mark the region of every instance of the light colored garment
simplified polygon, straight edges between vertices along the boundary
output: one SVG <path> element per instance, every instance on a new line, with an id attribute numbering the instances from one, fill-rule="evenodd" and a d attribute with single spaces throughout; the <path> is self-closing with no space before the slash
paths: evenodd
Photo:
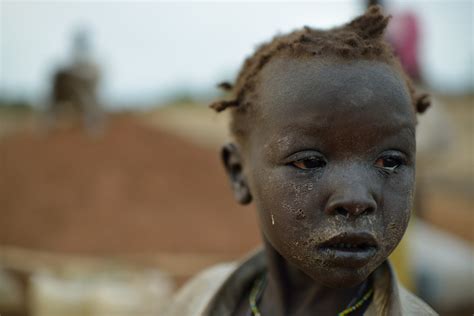
<path id="1" fill-rule="evenodd" d="M 240 264 L 234 263 L 217 265 L 199 274 L 186 284 L 176 295 L 166 315 L 171 316 L 221 316 L 232 315 L 242 294 L 265 269 L 265 257 L 262 250 Z M 365 313 L 366 316 L 397 315 L 409 316 L 414 315 L 437 315 L 429 306 L 400 285 L 388 261 L 386 261 L 373 273 L 374 287 L 374 294 L 372 302 Z"/>

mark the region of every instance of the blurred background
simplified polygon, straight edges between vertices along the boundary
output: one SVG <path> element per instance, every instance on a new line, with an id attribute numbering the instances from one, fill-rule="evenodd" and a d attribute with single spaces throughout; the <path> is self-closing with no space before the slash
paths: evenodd
<path id="1" fill-rule="evenodd" d="M 234 202 L 219 159 L 219 146 L 230 139 L 227 129 L 228 113 L 216 114 L 206 106 L 222 94 L 214 87 L 221 81 L 233 81 L 245 57 L 251 54 L 257 45 L 280 32 L 287 32 L 305 25 L 322 28 L 339 25 L 362 13 L 370 2 L 379 2 L 393 17 L 387 37 L 420 90 L 431 93 L 433 105 L 420 119 L 418 134 L 417 191 L 414 216 L 407 234 L 392 258 L 404 283 L 444 315 L 470 315 L 474 312 L 473 213 L 474 174 L 473 153 L 474 83 L 473 2 L 468 0 L 442 1 L 320 1 L 299 3 L 271 2 L 191 2 L 2 1 L 0 7 L 0 315 L 88 315 L 162 315 L 172 293 L 194 274 L 215 263 L 241 258 L 258 246 L 260 239 L 253 206 L 241 207 Z"/>

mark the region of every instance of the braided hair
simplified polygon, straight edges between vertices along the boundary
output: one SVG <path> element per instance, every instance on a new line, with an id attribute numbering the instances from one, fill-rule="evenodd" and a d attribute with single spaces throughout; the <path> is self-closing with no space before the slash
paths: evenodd
<path id="1" fill-rule="evenodd" d="M 276 36 L 270 42 L 262 44 L 253 55 L 247 58 L 237 77 L 234 85 L 227 82 L 219 83 L 220 88 L 231 93 L 232 97 L 230 100 L 221 100 L 213 103 L 209 106 L 219 113 L 231 107 L 231 133 L 238 139 L 242 138 L 249 128 L 250 118 L 255 117 L 252 112 L 256 98 L 256 89 L 258 82 L 258 75 L 265 65 L 275 56 L 290 56 L 295 58 L 308 57 L 318 58 L 327 57 L 334 57 L 346 60 L 374 60 L 386 63 L 398 70 L 403 76 L 410 94 L 415 113 L 422 113 L 429 107 L 430 103 L 427 94 L 417 95 L 411 81 L 403 71 L 389 44 L 383 38 L 385 30 L 391 17 L 383 14 L 380 6 L 371 6 L 365 13 L 343 26 L 327 30 L 314 29 L 307 26 L 287 34 Z"/>

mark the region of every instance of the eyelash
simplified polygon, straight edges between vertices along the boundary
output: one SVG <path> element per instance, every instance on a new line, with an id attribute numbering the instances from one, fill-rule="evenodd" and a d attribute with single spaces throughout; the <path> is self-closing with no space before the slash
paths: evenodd
<path id="1" fill-rule="evenodd" d="M 303 170 L 307 170 L 320 169 L 326 166 L 326 161 L 321 157 L 316 156 L 313 156 L 309 157 L 297 160 L 290 163 L 293 167 Z M 315 164 L 315 166 L 309 167 L 308 167 L 304 164 L 310 162 Z"/>
<path id="2" fill-rule="evenodd" d="M 406 164 L 406 162 L 404 158 L 397 155 L 385 155 L 380 157 L 376 160 L 374 164 L 382 175 L 389 175 L 393 173 L 396 173 L 398 168 Z M 385 166 L 388 165 L 390 166 Z"/>

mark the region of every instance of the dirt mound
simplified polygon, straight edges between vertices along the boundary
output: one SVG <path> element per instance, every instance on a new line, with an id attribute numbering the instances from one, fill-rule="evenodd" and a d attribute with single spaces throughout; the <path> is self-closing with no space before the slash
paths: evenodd
<path id="1" fill-rule="evenodd" d="M 138 120 L 129 116 L 121 116 L 110 119 L 104 136 L 96 138 L 89 137 L 79 130 L 67 130 L 41 135 L 24 132 L 8 136 L 0 141 L 0 244 L 55 251 L 93 254 L 112 253 L 194 252 L 214 252 L 239 253 L 246 252 L 257 244 L 259 239 L 253 209 L 240 207 L 233 200 L 217 152 L 199 147 L 175 136 L 140 124 Z"/>

